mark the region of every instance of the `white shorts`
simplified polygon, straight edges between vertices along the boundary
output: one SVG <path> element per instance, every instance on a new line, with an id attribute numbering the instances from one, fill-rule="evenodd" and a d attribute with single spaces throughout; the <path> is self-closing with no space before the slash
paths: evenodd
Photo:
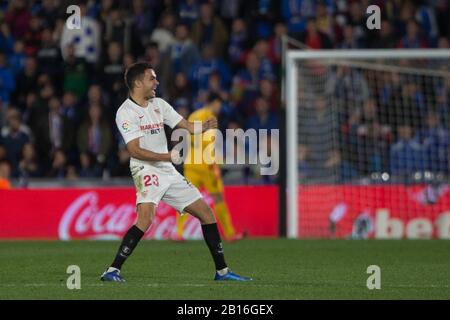
<path id="1" fill-rule="evenodd" d="M 183 214 L 186 207 L 202 197 L 198 189 L 194 186 L 174 168 L 172 169 L 161 169 L 145 164 L 131 164 L 130 168 L 136 189 L 136 206 L 140 203 L 153 203 L 157 206 L 161 200 L 175 209 L 180 213 Z"/>

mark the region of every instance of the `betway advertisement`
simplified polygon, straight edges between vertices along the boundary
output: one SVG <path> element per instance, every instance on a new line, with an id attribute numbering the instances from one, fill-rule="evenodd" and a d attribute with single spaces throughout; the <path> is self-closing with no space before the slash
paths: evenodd
<path id="1" fill-rule="evenodd" d="M 375 186 L 357 186 L 347 185 L 345 186 L 312 186 L 299 189 L 299 224 L 298 229 L 300 237 L 319 238 L 343 238 L 364 239 L 368 238 L 385 239 L 428 239 L 433 238 L 450 239 L 450 188 L 446 185 L 435 185 L 407 186 L 403 185 Z"/>
<path id="2" fill-rule="evenodd" d="M 63 240 L 82 239 L 120 239 L 135 222 L 136 218 L 135 207 L 135 192 L 133 188 L 111 188 L 83 189 L 34 189 L 0 190 L 0 239 L 59 239 Z M 247 186 L 243 187 L 226 187 L 225 195 L 235 228 L 239 231 L 245 232 L 251 237 L 263 237 L 276 236 L 278 229 L 278 192 L 276 186 Z M 176 232 L 176 213 L 174 209 L 161 202 L 158 207 L 156 216 L 152 225 L 145 235 L 145 239 L 169 239 Z M 200 224 L 197 219 L 190 217 L 185 225 L 184 236 L 189 239 L 200 239 L 202 235 Z M 204 193 L 205 200 L 213 206 L 211 198 Z"/>

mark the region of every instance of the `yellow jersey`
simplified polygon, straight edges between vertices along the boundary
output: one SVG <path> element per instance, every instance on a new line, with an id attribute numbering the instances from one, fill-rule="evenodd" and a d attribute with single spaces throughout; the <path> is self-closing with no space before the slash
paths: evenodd
<path id="1" fill-rule="evenodd" d="M 216 163 L 214 148 L 215 142 L 215 137 L 214 130 L 208 130 L 201 134 L 191 135 L 190 145 L 188 150 L 186 160 L 184 165 L 184 169 L 206 170 L 210 170 L 212 165 Z M 188 117 L 188 121 L 193 122 L 198 121 L 202 122 L 215 117 L 211 110 L 206 108 L 202 108 L 195 111 Z"/>

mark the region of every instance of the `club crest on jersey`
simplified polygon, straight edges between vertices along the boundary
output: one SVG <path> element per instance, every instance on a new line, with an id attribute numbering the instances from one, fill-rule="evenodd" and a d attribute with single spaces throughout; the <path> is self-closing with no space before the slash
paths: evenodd
<path id="1" fill-rule="evenodd" d="M 128 122 L 126 122 L 122 123 L 122 126 L 121 126 L 124 132 L 126 132 L 130 131 L 130 126 Z"/>

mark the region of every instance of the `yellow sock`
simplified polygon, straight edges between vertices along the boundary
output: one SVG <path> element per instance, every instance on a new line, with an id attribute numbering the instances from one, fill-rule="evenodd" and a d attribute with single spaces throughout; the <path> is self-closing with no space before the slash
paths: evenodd
<path id="1" fill-rule="evenodd" d="M 224 234 L 226 238 L 232 237 L 235 233 L 235 232 L 227 206 L 224 201 L 220 201 L 222 202 L 215 203 L 215 210 L 217 217 L 219 220 L 221 224 Z"/>
<path id="2" fill-rule="evenodd" d="M 183 215 L 177 214 L 176 219 L 177 235 L 181 237 L 183 236 L 184 228 L 185 223 L 188 217 L 188 215 L 187 214 Z"/>

